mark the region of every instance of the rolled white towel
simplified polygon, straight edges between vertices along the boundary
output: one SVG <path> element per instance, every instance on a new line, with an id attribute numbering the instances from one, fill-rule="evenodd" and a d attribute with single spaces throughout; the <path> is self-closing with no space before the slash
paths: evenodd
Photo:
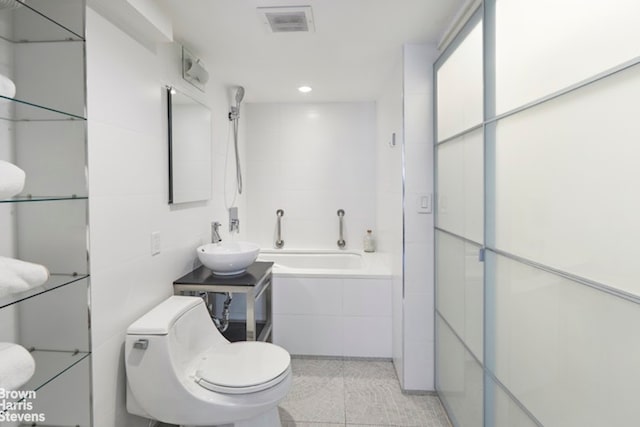
<path id="1" fill-rule="evenodd" d="M 0 257 L 0 295 L 25 291 L 31 288 L 39 286 L 46 282 L 49 277 L 49 270 L 44 266 L 12 258 L 4 257 Z"/>
<path id="2" fill-rule="evenodd" d="M 25 280 L 20 277 L 12 270 L 8 269 L 5 267 L 0 267 L 0 297 L 26 291 L 31 288 Z"/>
<path id="3" fill-rule="evenodd" d="M 16 93 L 16 87 L 13 81 L 4 75 L 0 74 L 0 95 L 9 98 L 13 98 Z"/>
<path id="4" fill-rule="evenodd" d="M 0 389 L 9 390 L 15 390 L 21 387 L 29 381 L 35 372 L 35 362 L 31 354 L 23 347 L 16 344 L 4 342 L 0 342 Z"/>
<path id="5" fill-rule="evenodd" d="M 4 199 L 12 197 L 21 192 L 24 187 L 25 181 L 25 172 L 21 169 L 13 164 L 6 161 L 0 160 L 0 199 Z"/>

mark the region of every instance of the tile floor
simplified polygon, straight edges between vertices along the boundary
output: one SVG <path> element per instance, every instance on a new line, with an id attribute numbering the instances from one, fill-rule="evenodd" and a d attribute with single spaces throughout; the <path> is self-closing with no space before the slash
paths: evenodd
<path id="1" fill-rule="evenodd" d="M 383 426 L 406 427 L 452 427 L 438 397 L 433 395 L 402 394 L 394 368 L 391 361 L 350 360 L 319 358 L 299 358 L 293 357 L 292 364 L 294 377 L 291 391 L 279 407 L 280 415 L 283 427 L 379 427 Z M 167 424 L 160 423 L 158 427 L 174 427 Z"/>
<path id="2" fill-rule="evenodd" d="M 302 358 L 293 358 L 292 363 L 294 377 L 292 389 L 279 408 L 283 427 L 332 427 L 355 426 L 363 427 L 382 426 L 401 426 L 450 427 L 449 421 L 438 397 L 434 395 L 402 394 L 392 362 L 382 361 Z"/>

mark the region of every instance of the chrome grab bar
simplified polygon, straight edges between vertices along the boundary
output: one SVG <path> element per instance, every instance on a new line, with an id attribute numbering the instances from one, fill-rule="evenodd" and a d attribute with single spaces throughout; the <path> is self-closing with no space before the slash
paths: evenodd
<path id="1" fill-rule="evenodd" d="M 346 243 L 343 237 L 343 220 L 345 213 L 346 212 L 342 209 L 337 210 L 337 214 L 339 218 L 339 239 L 337 242 L 338 247 L 341 249 L 345 248 L 346 244 Z"/>
<path id="2" fill-rule="evenodd" d="M 284 214 L 284 212 L 281 208 L 276 211 L 277 219 L 277 238 L 275 242 L 275 247 L 279 249 L 283 247 L 285 242 L 282 240 L 281 236 L 282 228 L 281 223 L 281 219 Z"/>

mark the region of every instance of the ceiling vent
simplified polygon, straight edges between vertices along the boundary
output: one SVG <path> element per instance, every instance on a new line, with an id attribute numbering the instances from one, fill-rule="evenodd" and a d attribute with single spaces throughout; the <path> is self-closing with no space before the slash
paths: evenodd
<path id="1" fill-rule="evenodd" d="M 309 6 L 300 6 L 296 7 L 258 7 L 257 11 L 267 31 L 274 33 L 289 32 L 314 32 L 315 30 L 311 7 Z"/>

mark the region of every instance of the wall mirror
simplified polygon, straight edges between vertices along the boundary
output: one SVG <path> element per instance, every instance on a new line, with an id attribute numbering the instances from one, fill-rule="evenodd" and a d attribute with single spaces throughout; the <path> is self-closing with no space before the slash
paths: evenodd
<path id="1" fill-rule="evenodd" d="M 189 96 L 171 87 L 166 87 L 167 96 L 169 156 L 169 204 L 173 204 L 207 200 L 211 198 L 212 177 L 211 154 L 211 112 L 207 107 Z"/>

